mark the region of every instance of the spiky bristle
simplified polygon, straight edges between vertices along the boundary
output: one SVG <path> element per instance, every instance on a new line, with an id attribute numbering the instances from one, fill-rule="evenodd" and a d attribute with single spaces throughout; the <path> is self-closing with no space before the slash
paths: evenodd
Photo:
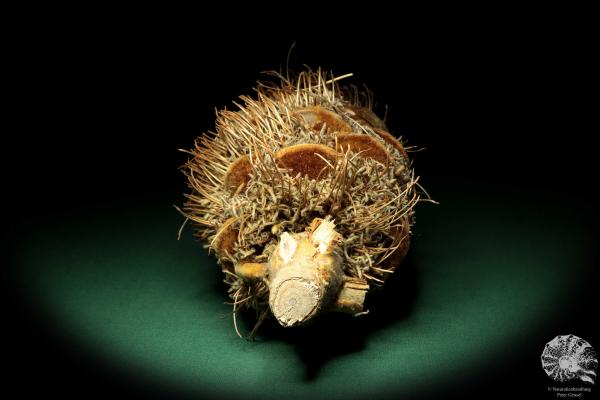
<path id="1" fill-rule="evenodd" d="M 242 95 L 236 111 L 222 110 L 217 113 L 215 133 L 206 133 L 196 140 L 191 157 L 183 167 L 190 189 L 182 212 L 195 224 L 197 237 L 214 247 L 224 225 L 238 235 L 226 252 L 215 248 L 237 310 L 241 307 L 254 307 L 263 320 L 268 308 L 268 287 L 261 281 L 245 281 L 235 273 L 233 265 L 240 262 L 266 262 L 281 232 L 303 232 L 314 218 L 334 217 L 341 240 L 345 274 L 380 285 L 390 276 L 395 266 L 385 262 L 409 238 L 397 232 L 409 232 L 413 219 L 413 209 L 420 198 L 417 181 L 402 143 L 384 130 L 385 124 L 372 113 L 372 95 L 353 89 L 341 89 L 333 75 L 308 70 L 301 73 L 293 80 L 276 75 L 280 83 L 259 83 L 254 98 Z M 306 158 L 318 161 L 319 171 L 305 168 L 287 169 L 280 154 L 296 154 L 290 147 L 303 144 L 316 149 L 325 147 L 332 152 L 317 152 Z M 315 123 L 315 118 L 321 118 L 321 123 Z M 357 135 L 367 135 L 364 141 Z"/>

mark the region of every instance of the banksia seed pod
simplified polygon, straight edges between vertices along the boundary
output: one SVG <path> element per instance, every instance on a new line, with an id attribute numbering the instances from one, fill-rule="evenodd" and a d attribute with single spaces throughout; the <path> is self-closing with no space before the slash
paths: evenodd
<path id="1" fill-rule="evenodd" d="M 398 266 L 408 250 L 415 205 L 419 200 L 418 184 L 406 151 L 400 140 L 389 133 L 384 122 L 373 113 L 370 93 L 361 93 L 355 88 L 340 88 L 335 77 L 319 72 L 303 71 L 294 80 L 273 73 L 280 82 L 276 84 L 258 83 L 256 98 L 241 96 L 236 111 L 222 110 L 217 113 L 216 130 L 198 138 L 183 169 L 190 187 L 182 213 L 195 225 L 195 234 L 215 255 L 224 273 L 235 313 L 243 307 L 255 308 L 258 320 L 252 335 L 265 317 L 273 315 L 282 326 L 301 325 L 325 310 L 362 314 L 365 296 L 371 287 L 382 285 Z"/>

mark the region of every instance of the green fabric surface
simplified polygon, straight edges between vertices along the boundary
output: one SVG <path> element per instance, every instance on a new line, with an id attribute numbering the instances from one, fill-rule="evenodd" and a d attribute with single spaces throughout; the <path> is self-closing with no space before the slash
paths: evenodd
<path id="1" fill-rule="evenodd" d="M 525 194 L 515 190 L 465 183 L 428 187 L 441 205 L 419 205 L 410 255 L 388 287 L 369 298 L 370 314 L 357 319 L 346 315 L 329 315 L 305 329 L 286 330 L 267 320 L 255 342 L 239 339 L 234 332 L 230 305 L 223 289 L 219 266 L 186 231 L 181 242 L 176 237 L 182 219 L 168 203 L 125 204 L 94 214 L 79 212 L 58 218 L 34 232 L 22 248 L 24 272 L 30 299 L 56 330 L 84 352 L 120 369 L 190 393 L 209 393 L 226 396 L 252 395 L 263 398 L 314 398 L 367 397 L 372 392 L 424 393 L 432 383 L 443 385 L 488 365 L 490 360 L 510 350 L 512 343 L 544 322 L 572 292 L 574 272 L 585 263 L 586 227 L 582 211 L 568 205 L 568 199 Z M 252 327 L 252 318 L 240 316 L 240 328 L 247 333 Z"/>

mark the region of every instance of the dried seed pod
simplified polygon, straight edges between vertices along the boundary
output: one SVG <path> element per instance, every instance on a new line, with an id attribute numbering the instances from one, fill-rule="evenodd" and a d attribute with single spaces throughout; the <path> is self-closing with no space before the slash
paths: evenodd
<path id="1" fill-rule="evenodd" d="M 420 199 L 415 176 L 402 143 L 388 132 L 384 124 L 369 107 L 359 101 L 360 95 L 347 97 L 337 83 L 338 78 L 320 72 L 304 71 L 294 79 L 282 78 L 279 84 L 259 84 L 256 98 L 242 96 L 238 111 L 223 110 L 218 113 L 215 134 L 200 137 L 183 169 L 188 179 L 189 192 L 183 211 L 195 225 L 197 235 L 215 249 L 218 263 L 222 266 L 234 306 L 234 315 L 240 308 L 254 308 L 259 313 L 258 324 L 271 315 L 283 326 L 301 325 L 324 311 L 340 311 L 358 315 L 364 312 L 363 303 L 371 287 L 383 284 L 399 265 L 408 250 L 410 229 L 414 219 L 414 207 Z"/>

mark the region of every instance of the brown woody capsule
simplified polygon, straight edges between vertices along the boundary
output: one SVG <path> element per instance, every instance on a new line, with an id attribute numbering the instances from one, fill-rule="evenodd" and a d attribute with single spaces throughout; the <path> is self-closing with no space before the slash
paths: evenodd
<path id="1" fill-rule="evenodd" d="M 235 314 L 240 308 L 254 308 L 259 313 L 258 324 L 270 315 L 283 326 L 301 325 L 325 311 L 339 311 L 359 315 L 364 313 L 363 303 L 371 287 L 383 284 L 399 265 L 408 250 L 415 205 L 420 199 L 413 170 L 402 143 L 390 133 L 383 122 L 369 107 L 358 103 L 359 96 L 346 98 L 335 77 L 318 72 L 305 71 L 294 81 L 282 79 L 280 85 L 258 85 L 256 99 L 243 96 L 239 111 L 222 111 L 217 114 L 216 135 L 204 137 L 197 145 L 184 168 L 190 192 L 182 211 L 195 223 L 198 236 L 210 243 L 224 272 Z"/>

